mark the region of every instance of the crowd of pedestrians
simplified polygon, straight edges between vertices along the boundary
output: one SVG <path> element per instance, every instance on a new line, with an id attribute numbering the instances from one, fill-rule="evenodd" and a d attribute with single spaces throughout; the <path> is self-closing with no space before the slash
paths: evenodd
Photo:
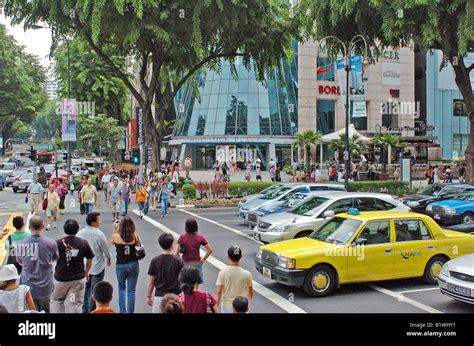
<path id="1" fill-rule="evenodd" d="M 81 229 L 77 220 L 67 219 L 63 226 L 64 236 L 56 240 L 51 239 L 43 234 L 46 229 L 43 218 L 37 215 L 30 216 L 27 230 L 21 215 L 13 219 L 14 233 L 5 228 L 0 234 L 0 240 L 6 236 L 7 264 L 0 268 L 0 311 L 13 313 L 20 312 L 68 313 L 134 313 L 136 299 L 146 299 L 136 294 L 140 270 L 140 260 L 146 256 L 144 246 L 133 219 L 126 215 L 114 221 L 112 237 L 108 240 L 102 231 L 100 213 L 91 211 L 85 217 L 87 226 Z M 176 240 L 170 233 L 162 233 L 157 240 L 163 252 L 155 256 L 150 262 L 148 270 L 148 283 L 146 300 L 153 313 L 243 313 L 249 312 L 249 302 L 253 297 L 252 274 L 240 266 L 243 253 L 239 246 L 231 246 L 227 251 L 229 265 L 219 272 L 214 293 L 200 290 L 199 286 L 204 283 L 203 266 L 213 251 L 212 247 L 198 231 L 198 223 L 194 218 L 185 220 L 185 232 Z M 112 266 L 113 261 L 117 283 L 119 312 L 110 307 L 115 298 L 113 284 L 104 281 L 106 268 Z M 112 260 L 110 245 L 115 247 L 116 259 Z"/>

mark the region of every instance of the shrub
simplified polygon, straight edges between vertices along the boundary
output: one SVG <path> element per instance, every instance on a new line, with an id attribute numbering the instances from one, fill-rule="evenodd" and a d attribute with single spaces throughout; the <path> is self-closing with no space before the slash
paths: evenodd
<path id="1" fill-rule="evenodd" d="M 287 164 L 285 164 L 283 168 L 283 172 L 287 174 L 292 175 L 293 173 L 293 169 L 291 165 Z"/>
<path id="2" fill-rule="evenodd" d="M 228 183 L 226 182 L 212 182 L 214 183 L 210 183 L 210 189 L 213 197 L 215 198 L 220 197 L 224 197 L 227 195 L 228 189 Z"/>
<path id="3" fill-rule="evenodd" d="M 200 198 L 207 198 L 208 196 L 208 192 L 210 188 L 210 184 L 206 182 L 196 182 L 191 185 L 194 185 L 195 189 L 199 192 Z"/>
<path id="4" fill-rule="evenodd" d="M 249 195 L 258 193 L 264 189 L 276 183 L 277 182 L 229 182 L 228 185 L 228 195 L 234 197 L 243 197 Z"/>
<path id="5" fill-rule="evenodd" d="M 195 199 L 196 197 L 196 190 L 194 186 L 195 185 L 189 184 L 183 186 L 183 195 L 184 199 Z"/>
<path id="6" fill-rule="evenodd" d="M 395 195 L 402 195 L 410 192 L 407 182 L 399 181 L 353 181 L 349 183 L 349 192 L 377 192 L 390 194 Z"/>
<path id="7" fill-rule="evenodd" d="M 82 175 L 81 176 L 81 177 L 76 177 L 73 179 L 73 183 L 76 191 L 78 189 L 79 183 L 80 182 Z M 93 180 L 92 181 L 92 184 L 97 187 L 98 183 L 97 180 L 97 176 L 95 175 L 89 175 L 89 179 Z"/>

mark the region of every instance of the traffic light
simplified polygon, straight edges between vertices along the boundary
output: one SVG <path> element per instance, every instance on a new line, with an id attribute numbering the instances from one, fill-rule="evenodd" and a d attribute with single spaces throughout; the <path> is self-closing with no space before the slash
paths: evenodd
<path id="1" fill-rule="evenodd" d="M 146 147 L 145 154 L 144 163 L 147 164 L 150 162 L 152 162 L 153 152 L 153 148 L 151 147 Z"/>
<path id="2" fill-rule="evenodd" d="M 136 147 L 132 149 L 132 163 L 135 164 L 139 164 L 140 162 L 140 151 L 139 147 Z"/>
<path id="3" fill-rule="evenodd" d="M 29 157 L 34 163 L 36 159 L 36 155 L 37 151 L 33 149 L 32 150 L 31 148 Z"/>

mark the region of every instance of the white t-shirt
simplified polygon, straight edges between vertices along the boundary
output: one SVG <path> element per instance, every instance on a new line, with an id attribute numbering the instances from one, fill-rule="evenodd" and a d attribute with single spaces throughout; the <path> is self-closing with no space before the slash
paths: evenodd
<path id="1" fill-rule="evenodd" d="M 315 179 L 319 180 L 321 178 L 321 174 L 322 175 L 320 170 L 318 169 L 316 169 L 315 174 Z"/>
<path id="2" fill-rule="evenodd" d="M 105 175 L 103 175 L 102 178 L 102 183 L 109 183 L 111 180 L 111 175 L 107 174 Z"/>
<path id="3" fill-rule="evenodd" d="M 175 183 L 179 183 L 179 175 L 177 171 L 175 170 L 172 177 L 172 182 Z"/>
<path id="4" fill-rule="evenodd" d="M 216 284 L 217 286 L 223 285 L 221 304 L 224 306 L 232 306 L 232 302 L 236 297 L 241 296 L 246 297 L 248 293 L 248 287 L 252 287 L 252 276 L 250 272 L 240 267 L 230 265 L 224 269 L 219 272 Z"/>
<path id="5" fill-rule="evenodd" d="M 26 294 L 30 291 L 30 287 L 25 285 L 21 285 L 18 289 L 12 291 L 8 291 L 0 290 L 0 305 L 3 305 L 7 309 L 9 313 L 17 313 L 26 311 L 28 308 L 26 302 Z M 23 302 L 21 309 L 20 307 L 20 298 Z M 22 311 L 19 310 L 22 309 Z"/>

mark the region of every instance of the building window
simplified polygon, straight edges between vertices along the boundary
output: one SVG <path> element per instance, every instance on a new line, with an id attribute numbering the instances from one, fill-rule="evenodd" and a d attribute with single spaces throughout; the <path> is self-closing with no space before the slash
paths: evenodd
<path id="1" fill-rule="evenodd" d="M 462 156 L 465 151 L 468 144 L 469 138 L 469 134 L 453 134 L 453 151 L 457 151 L 458 156 Z"/>
<path id="2" fill-rule="evenodd" d="M 453 100 L 453 116 L 467 116 L 467 113 L 465 109 L 465 104 L 463 100 L 462 100 L 457 99 Z"/>
<path id="3" fill-rule="evenodd" d="M 356 130 L 361 130 L 366 131 L 367 129 L 367 117 L 369 116 L 363 117 L 353 117 L 353 101 L 351 101 L 351 113 L 350 124 L 351 122 L 354 126 Z M 368 110 L 367 101 L 366 103 L 366 110 Z"/>
<path id="4" fill-rule="evenodd" d="M 330 81 L 334 81 L 334 62 L 330 59 L 327 57 L 318 57 L 317 60 L 317 80 Z"/>
<path id="5" fill-rule="evenodd" d="M 398 128 L 399 126 L 399 115 L 397 114 L 382 114 L 382 125 L 383 127 L 392 128 Z"/>
<path id="6" fill-rule="evenodd" d="M 331 133 L 335 131 L 335 106 L 336 102 L 332 100 L 317 100 L 317 128 L 321 133 L 326 134 Z"/>

